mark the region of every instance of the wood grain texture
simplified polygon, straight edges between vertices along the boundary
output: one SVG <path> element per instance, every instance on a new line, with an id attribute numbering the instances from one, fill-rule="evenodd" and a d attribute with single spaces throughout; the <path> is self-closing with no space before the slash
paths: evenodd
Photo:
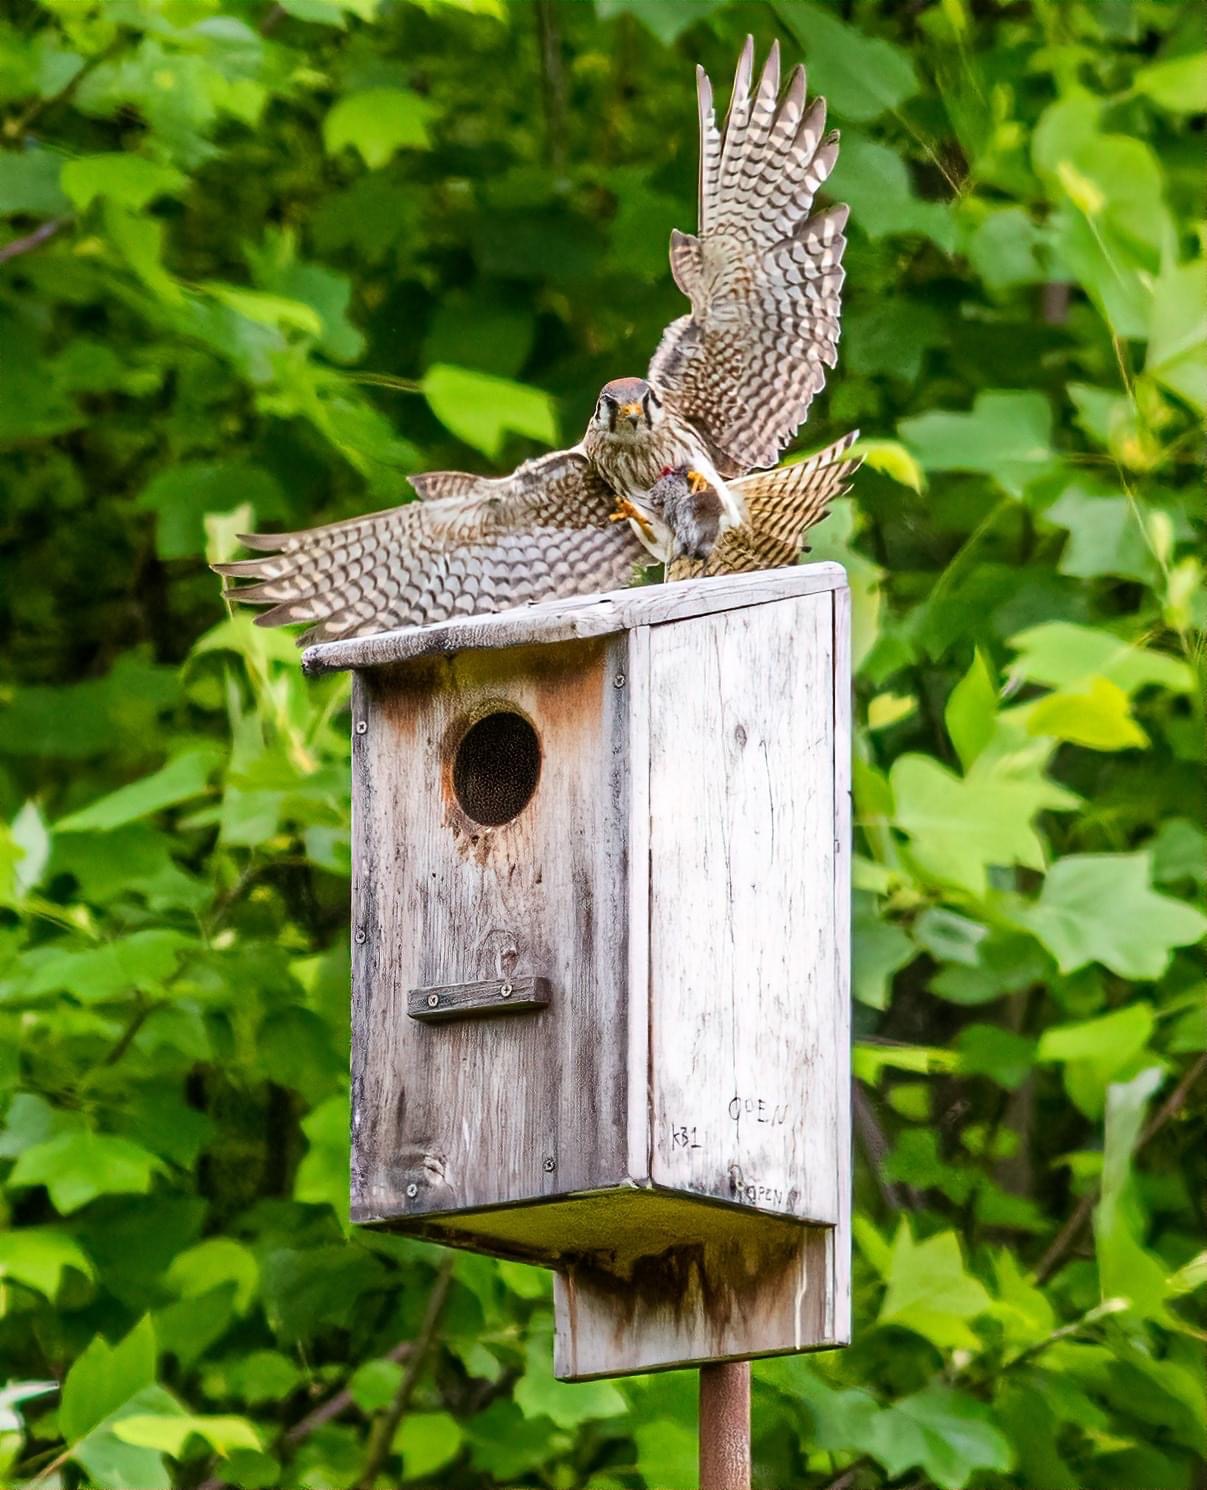
<path id="1" fill-rule="evenodd" d="M 825 1313 L 825 1273 L 829 1251 L 828 1230 L 773 1217 L 726 1210 L 731 1224 L 703 1240 L 671 1223 L 663 1227 L 663 1245 L 656 1251 L 631 1260 L 609 1260 L 601 1267 L 591 1257 L 569 1259 L 555 1276 L 555 1374 L 562 1379 L 579 1380 L 696 1365 L 706 1362 L 801 1352 L 834 1344 Z"/>
<path id="2" fill-rule="evenodd" d="M 419 1022 L 437 1023 L 456 1018 L 488 1017 L 534 1011 L 547 1007 L 550 1001 L 550 988 L 547 979 L 536 977 L 512 977 L 433 987 L 414 988 L 408 991 L 408 1015 Z"/>
<path id="3" fill-rule="evenodd" d="M 830 594 L 700 617 L 650 632 L 650 927 L 652 1176 L 656 1184 L 832 1225 L 839 1217 L 837 1154 L 838 1084 L 847 1080 L 848 1062 L 839 1010 L 834 936 L 833 619 Z"/>
<path id="4" fill-rule="evenodd" d="M 424 656 L 466 650 L 556 643 L 609 635 L 638 626 L 660 624 L 719 611 L 765 604 L 791 597 L 828 592 L 846 583 L 842 566 L 827 562 L 787 568 L 632 588 L 539 603 L 527 607 L 311 646 L 302 653 L 302 667 L 310 676 L 339 670 L 383 667 Z"/>
<path id="5" fill-rule="evenodd" d="M 527 1200 L 624 1180 L 627 1142 L 626 1047 L 625 970 L 627 966 L 625 828 L 628 810 L 625 758 L 627 691 L 613 682 L 625 664 L 624 638 L 500 651 L 471 652 L 358 675 L 354 698 L 354 868 L 352 1137 L 352 1217 L 361 1221 Z M 535 726 L 543 752 L 536 794 L 516 818 L 496 828 L 467 819 L 452 791 L 451 758 L 468 726 L 500 707 L 518 711 Z M 554 998 L 550 1007 L 531 1016 L 422 1025 L 407 1017 L 407 990 L 511 976 L 547 978 Z"/>
<path id="6" fill-rule="evenodd" d="M 833 688 L 834 700 L 833 755 L 834 828 L 833 907 L 835 1058 L 837 1072 L 835 1129 L 838 1224 L 828 1235 L 830 1257 L 827 1272 L 831 1294 L 827 1309 L 829 1334 L 837 1344 L 851 1341 L 851 1283 L 852 1133 L 850 1055 L 851 1037 L 851 951 L 852 717 L 851 594 L 845 586 L 832 592 L 833 628 Z"/>

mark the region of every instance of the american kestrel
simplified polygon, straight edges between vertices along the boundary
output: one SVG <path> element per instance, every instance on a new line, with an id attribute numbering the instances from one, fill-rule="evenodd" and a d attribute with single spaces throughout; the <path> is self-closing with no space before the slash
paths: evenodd
<path id="1" fill-rule="evenodd" d="M 258 624 L 312 623 L 302 642 L 333 639 L 624 585 L 642 561 L 671 558 L 668 578 L 795 563 L 805 522 L 797 521 L 806 495 L 815 521 L 854 467 L 841 461 L 854 435 L 799 465 L 748 477 L 752 469 L 772 466 L 795 434 L 837 357 L 846 205 L 811 214 L 815 195 L 835 165 L 839 136 L 824 133 L 825 101 L 806 102 L 805 69 L 795 67 L 781 98 L 779 44 L 774 44 L 753 90 L 753 40 L 748 37 L 739 60 L 726 121 L 718 128 L 709 77 L 697 67 L 700 139 L 698 234 L 671 233 L 670 269 L 692 310 L 666 327 L 645 378 L 619 378 L 605 384 L 580 444 L 526 462 L 501 479 L 450 471 L 410 477 L 422 501 L 293 534 L 247 535 L 242 541 L 268 556 L 213 566 L 224 576 L 257 582 L 225 592 L 234 600 L 272 604 Z M 678 529 L 649 498 L 667 471 L 693 473 L 692 513 L 708 530 L 698 541 L 687 542 L 684 509 L 674 508 Z"/>

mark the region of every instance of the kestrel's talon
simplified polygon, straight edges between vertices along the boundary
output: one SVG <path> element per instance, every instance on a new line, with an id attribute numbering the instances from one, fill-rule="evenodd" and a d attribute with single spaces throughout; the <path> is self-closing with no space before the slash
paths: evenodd
<path id="1" fill-rule="evenodd" d="M 703 474 L 693 469 L 689 469 L 687 473 L 687 480 L 693 495 L 699 495 L 711 488 L 711 483 Z"/>
<path id="2" fill-rule="evenodd" d="M 616 509 L 610 516 L 609 520 L 613 522 L 630 520 L 636 523 L 646 540 L 652 543 L 657 540 L 652 526 L 648 520 L 628 498 L 618 498 Z"/>

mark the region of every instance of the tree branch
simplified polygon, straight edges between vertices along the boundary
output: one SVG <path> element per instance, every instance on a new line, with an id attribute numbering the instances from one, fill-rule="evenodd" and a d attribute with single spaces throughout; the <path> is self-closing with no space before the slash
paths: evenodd
<path id="1" fill-rule="evenodd" d="M 1075 1244 L 1099 1197 L 1099 1185 L 1094 1185 L 1082 1196 L 1035 1269 L 1032 1280 L 1041 1286 L 1057 1271 Z M 1174 1117 L 1184 1104 L 1190 1092 L 1207 1069 L 1207 1053 L 1200 1055 L 1184 1074 L 1169 1096 L 1142 1131 L 1136 1145 L 1137 1154 Z"/>
<path id="2" fill-rule="evenodd" d="M 47 220 L 23 237 L 12 240 L 0 247 L 0 264 L 35 250 L 40 247 L 73 221 L 69 215 Z"/>
<path id="3" fill-rule="evenodd" d="M 403 1377 L 392 1403 L 376 1421 L 371 1431 L 365 1461 L 357 1483 L 370 1490 L 384 1464 L 400 1424 L 404 1416 L 433 1340 L 452 1280 L 454 1258 L 449 1257 L 442 1264 L 430 1294 L 426 1311 Z"/>

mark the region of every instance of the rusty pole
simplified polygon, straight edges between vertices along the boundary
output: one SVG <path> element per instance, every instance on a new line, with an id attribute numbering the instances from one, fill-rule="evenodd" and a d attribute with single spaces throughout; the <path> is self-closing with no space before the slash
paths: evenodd
<path id="1" fill-rule="evenodd" d="M 706 1364 L 699 1369 L 699 1436 L 700 1490 L 751 1490 L 751 1433 L 750 1424 L 751 1368 L 748 1361 Z"/>

